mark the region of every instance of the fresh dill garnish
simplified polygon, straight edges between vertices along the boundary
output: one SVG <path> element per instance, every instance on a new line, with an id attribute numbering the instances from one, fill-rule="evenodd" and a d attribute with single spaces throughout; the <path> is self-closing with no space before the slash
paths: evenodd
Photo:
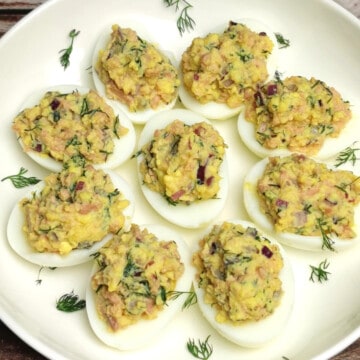
<path id="1" fill-rule="evenodd" d="M 290 40 L 285 38 L 284 37 L 281 33 L 275 33 L 275 36 L 278 43 L 280 49 L 289 47 L 290 45 Z"/>
<path id="2" fill-rule="evenodd" d="M 352 166 L 354 166 L 356 162 L 359 158 L 356 157 L 356 152 L 360 150 L 360 148 L 354 147 L 354 145 L 359 141 L 356 141 L 352 144 L 353 145 L 346 148 L 342 151 L 339 154 L 336 159 L 335 167 L 338 167 L 348 162 L 351 162 Z"/>
<path id="3" fill-rule="evenodd" d="M 28 170 L 24 169 L 26 168 L 21 167 L 19 173 L 15 175 L 11 175 L 1 179 L 1 181 L 10 180 L 15 187 L 17 188 L 21 188 L 32 185 L 36 184 L 41 181 L 41 180 L 35 177 L 25 177 L 24 174 L 26 174 Z"/>
<path id="4" fill-rule="evenodd" d="M 209 359 L 213 352 L 213 348 L 208 342 L 210 335 L 208 335 L 205 341 L 198 340 L 198 342 L 196 345 L 195 340 L 191 339 L 188 340 L 187 344 L 187 348 L 188 350 L 195 358 L 205 360 Z"/>
<path id="5" fill-rule="evenodd" d="M 354 179 L 354 180 L 349 183 L 342 183 L 339 185 L 335 185 L 336 189 L 337 188 L 346 194 L 347 194 L 347 192 L 346 188 L 349 187 L 358 180 L 360 179 L 360 176 L 359 176 Z"/>
<path id="6" fill-rule="evenodd" d="M 317 220 L 318 226 L 320 230 L 322 238 L 323 243 L 322 244 L 322 249 L 327 249 L 331 251 L 335 251 L 334 247 L 333 249 L 334 240 L 329 237 L 325 230 L 326 222 L 323 220 L 318 218 Z"/>
<path id="7" fill-rule="evenodd" d="M 133 154 L 131 158 L 134 159 L 132 158 L 136 158 L 142 154 L 143 154 L 143 150 L 139 150 Z"/>
<path id="8" fill-rule="evenodd" d="M 281 73 L 277 70 L 276 70 L 274 75 L 275 81 L 276 83 L 283 84 L 283 82 L 281 78 L 283 74 Z"/>
<path id="9" fill-rule="evenodd" d="M 174 300 L 185 294 L 187 294 L 187 299 L 186 297 L 184 304 L 183 302 L 182 310 L 189 308 L 191 306 L 196 304 L 197 302 L 197 297 L 195 291 L 171 291 L 167 293 L 166 294 L 166 300 Z"/>
<path id="10" fill-rule="evenodd" d="M 42 281 L 41 277 L 40 279 L 40 274 L 42 273 L 43 269 L 47 268 L 51 270 L 55 270 L 57 268 L 55 267 L 49 267 L 41 266 L 38 272 L 38 276 L 36 280 L 35 279 L 35 283 L 38 285 L 41 285 Z"/>
<path id="11" fill-rule="evenodd" d="M 65 294 L 60 297 L 56 302 L 56 307 L 59 311 L 68 312 L 73 312 L 84 309 L 86 306 L 86 301 L 81 299 L 79 299 L 79 296 L 74 294 L 74 291 L 70 292 L 72 293 Z"/>
<path id="12" fill-rule="evenodd" d="M 73 48 L 74 39 L 79 35 L 80 31 L 78 31 L 75 29 L 74 29 L 70 31 L 68 35 L 70 37 L 71 41 L 69 47 L 66 48 L 59 51 L 60 54 L 62 54 L 60 57 L 60 62 L 64 69 L 65 71 L 70 64 L 70 56 L 72 52 Z"/>
<path id="13" fill-rule="evenodd" d="M 332 274 L 326 269 L 329 267 L 330 263 L 326 259 L 321 262 L 320 263 L 318 267 L 311 265 L 310 264 L 311 272 L 309 280 L 312 280 L 310 281 L 315 282 L 315 278 L 316 278 L 318 282 L 322 283 L 322 281 L 327 281 L 328 279 L 328 275 Z"/>
<path id="14" fill-rule="evenodd" d="M 168 7 L 175 6 L 175 12 L 178 12 L 180 10 L 180 14 L 177 20 L 176 24 L 181 36 L 185 31 L 185 30 L 189 30 L 187 31 L 193 30 L 196 23 L 194 19 L 189 15 L 189 11 L 193 6 L 186 0 L 163 0 L 164 2 Z M 180 4 L 182 3 L 184 4 L 182 8 L 180 9 Z"/>

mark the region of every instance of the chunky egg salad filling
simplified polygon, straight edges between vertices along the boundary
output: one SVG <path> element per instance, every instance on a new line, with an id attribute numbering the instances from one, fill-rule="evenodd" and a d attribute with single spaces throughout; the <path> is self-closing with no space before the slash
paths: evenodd
<path id="1" fill-rule="evenodd" d="M 90 165 L 79 166 L 74 161 L 68 161 L 61 172 L 48 175 L 44 180 L 45 184 L 43 189 L 37 193 L 34 192 L 32 198 L 24 198 L 20 204 L 25 216 L 25 222 L 23 229 L 26 238 L 31 247 L 38 252 L 47 252 L 65 255 L 76 249 L 86 248 L 101 240 L 110 233 L 117 234 L 122 228 L 125 221 L 123 210 L 130 204 L 114 186 L 110 177 L 101 170 L 96 170 Z"/>
<path id="2" fill-rule="evenodd" d="M 164 55 L 153 45 L 139 37 L 136 32 L 128 28 L 122 28 L 117 25 L 113 25 L 112 28 L 111 38 L 104 49 L 100 50 L 95 69 L 105 86 L 107 96 L 112 99 L 117 100 L 128 106 L 129 111 L 135 112 L 151 108 L 155 109 L 168 104 L 177 98 L 177 90 L 180 83 L 176 69 L 171 63 L 169 59 Z"/>
<path id="3" fill-rule="evenodd" d="M 100 250 L 97 257 L 99 269 L 92 277 L 91 284 L 96 296 L 96 308 L 101 319 L 106 322 L 110 330 L 116 331 L 135 323 L 142 319 L 151 319 L 156 318 L 158 314 L 166 305 L 167 294 L 175 289 L 177 281 L 184 272 L 184 266 L 180 258 L 175 241 L 159 241 L 155 235 L 149 233 L 146 229 L 142 230 L 133 223 L 131 229 L 127 232 L 117 235 Z"/>
<path id="4" fill-rule="evenodd" d="M 210 304 L 216 311 L 216 320 L 220 323 L 230 323 L 234 325 L 240 325 L 250 321 L 257 321 L 270 315 L 281 302 L 282 284 L 279 274 L 283 266 L 283 260 L 278 247 L 259 234 L 255 228 L 249 227 L 245 228 L 241 225 L 225 222 L 221 225 L 215 225 L 207 236 L 200 241 L 200 250 L 193 255 L 193 262 L 197 270 L 198 285 L 205 291 L 205 303 Z"/>
<path id="5" fill-rule="evenodd" d="M 257 186 L 257 191 L 261 204 L 262 211 L 269 216 L 277 232 L 288 232 L 301 235 L 320 236 L 334 234 L 338 237 L 344 239 L 352 238 L 356 235 L 353 230 L 354 222 L 354 207 L 360 203 L 360 183 L 359 178 L 349 171 L 328 169 L 325 164 L 319 163 L 302 155 L 295 154 L 287 157 L 271 157 Z"/>
<path id="6" fill-rule="evenodd" d="M 14 120 L 13 129 L 21 140 L 25 151 L 33 151 L 61 162 L 66 161 L 76 155 L 81 155 L 90 163 L 95 164 L 104 163 L 114 150 L 114 139 L 118 139 L 127 133 L 128 129 L 121 126 L 119 117 L 115 115 L 113 110 L 95 91 L 91 90 L 84 95 L 77 91 L 69 93 L 61 93 L 57 91 L 48 91 L 36 106 L 23 110 Z"/>
<path id="7" fill-rule="evenodd" d="M 202 104 L 212 101 L 227 104 L 231 109 L 244 104 L 244 90 L 248 87 L 254 87 L 265 82 L 268 76 L 267 65 L 267 58 L 271 53 L 274 45 L 270 38 L 264 32 L 258 33 L 254 32 L 244 25 L 231 22 L 228 27 L 222 34 L 211 33 L 202 38 L 195 38 L 182 56 L 181 67 L 184 85 L 193 97 Z"/>
<path id="8" fill-rule="evenodd" d="M 152 190 L 162 194 L 171 204 L 182 203 L 188 204 L 195 201 L 215 198 L 219 190 L 219 183 L 221 179 L 219 172 L 225 153 L 226 145 L 217 130 L 210 124 L 204 122 L 188 125 L 179 120 L 175 120 L 163 129 L 155 131 L 153 138 L 149 143 L 142 147 L 141 152 L 143 159 L 140 165 L 140 171 L 144 183 Z"/>
<path id="9" fill-rule="evenodd" d="M 313 78 L 309 79 L 299 76 L 292 76 L 283 80 L 270 82 L 256 89 L 247 89 L 246 98 L 245 119 L 255 124 L 256 139 L 264 148 L 273 149 L 286 148 L 294 152 L 300 152 L 310 155 L 317 154 L 327 137 L 337 138 L 341 131 L 352 117 L 349 103 L 343 100 L 338 92 L 333 88 L 328 86 L 322 81 Z"/>

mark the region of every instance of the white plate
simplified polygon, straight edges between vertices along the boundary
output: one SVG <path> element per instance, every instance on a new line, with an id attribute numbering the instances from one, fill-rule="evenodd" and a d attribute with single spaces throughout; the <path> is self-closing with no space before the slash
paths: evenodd
<path id="1" fill-rule="evenodd" d="M 104 25 L 113 22 L 131 21 L 142 22 L 163 46 L 179 56 L 195 35 L 205 35 L 207 30 L 232 18 L 251 17 L 259 19 L 291 41 L 290 47 L 279 52 L 279 69 L 284 75 L 297 74 L 317 77 L 334 86 L 354 105 L 353 110 L 359 113 L 360 76 L 358 70 L 360 59 L 360 22 L 332 1 L 318 0 L 252 0 L 197 0 L 190 1 L 194 6 L 189 13 L 196 21 L 195 29 L 180 36 L 176 27 L 176 14 L 174 8 L 167 8 L 162 0 L 54 0 L 50 0 L 33 12 L 6 34 L 0 41 L 0 92 L 1 96 L 0 149 L 1 159 L 0 178 L 17 173 L 22 165 L 29 170 L 29 175 L 43 178 L 47 173 L 22 152 L 11 129 L 11 123 L 25 97 L 42 88 L 66 83 L 93 86 L 89 67 L 91 63 L 92 49 Z M 243 349 L 225 340 L 214 331 L 203 318 L 197 306 L 181 312 L 151 346 L 138 351 L 120 352 L 103 345 L 90 330 L 85 311 L 69 314 L 57 311 L 54 304 L 60 296 L 73 290 L 81 297 L 85 296 L 86 281 L 92 265 L 86 264 L 71 268 L 51 270 L 44 268 L 40 274 L 41 284 L 36 284 L 39 268 L 22 260 L 11 250 L 6 238 L 6 224 L 14 202 L 29 189 L 16 190 L 9 181 L 0 182 L 1 203 L 0 280 L 0 317 L 15 333 L 40 352 L 51 359 L 182 359 L 192 359 L 185 346 L 189 338 L 204 340 L 209 334 L 214 353 L 210 359 L 291 359 L 327 359 L 340 351 L 360 336 L 360 265 L 358 258 L 360 246 L 340 253 L 312 253 L 286 248 L 294 267 L 297 295 L 293 316 L 287 330 L 267 347 L 255 350 Z M 214 123 L 230 146 L 228 153 L 231 195 L 218 221 L 234 218 L 247 218 L 241 197 L 243 177 L 257 158 L 248 151 L 237 134 L 235 119 Z M 128 180 L 135 193 L 135 223 L 167 223 L 144 201 L 136 176 L 136 160 L 132 159 L 115 170 Z M 330 280 L 322 284 L 309 282 L 309 264 L 317 265 L 325 258 L 329 259 Z M 81 31 L 75 40 L 70 66 L 64 71 L 59 62 L 59 51 L 68 46 L 68 33 L 74 28 Z M 197 240 L 201 231 L 185 230 L 174 226 L 185 238 L 193 250 L 197 247 Z"/>

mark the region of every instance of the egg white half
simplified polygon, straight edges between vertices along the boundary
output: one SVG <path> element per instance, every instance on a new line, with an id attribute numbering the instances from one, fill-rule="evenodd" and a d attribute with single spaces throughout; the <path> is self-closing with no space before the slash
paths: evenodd
<path id="1" fill-rule="evenodd" d="M 98 59 L 98 55 L 100 50 L 105 48 L 111 37 L 111 25 L 102 31 L 96 43 L 94 50 L 92 61 L 92 66 L 93 70 L 92 72 L 94 84 L 97 90 L 102 96 L 107 97 L 105 86 L 95 70 L 95 67 Z M 128 106 L 120 102 L 115 100 L 119 107 L 127 116 L 134 124 L 143 124 L 147 122 L 150 117 L 160 112 L 173 108 L 177 100 L 177 95 L 173 101 L 156 109 L 151 109 L 151 108 L 135 112 L 129 111 Z M 135 24 L 134 27 L 130 26 L 133 30 L 137 32 L 144 40 L 155 45 L 146 35 L 146 31 L 139 24 Z M 168 51 L 158 48 L 157 48 L 159 52 L 165 55 L 171 62 L 175 67 L 175 60 L 173 54 Z"/>
<path id="2" fill-rule="evenodd" d="M 136 145 L 136 136 L 134 127 L 132 123 L 128 118 L 121 110 L 116 102 L 104 98 L 108 105 L 110 105 L 114 111 L 115 115 L 119 115 L 120 124 L 128 129 L 128 132 L 119 138 L 114 137 L 114 152 L 108 156 L 108 158 L 106 162 L 99 164 L 94 164 L 95 169 L 113 169 L 120 165 L 130 158 Z M 38 104 L 47 91 L 58 91 L 61 93 L 70 93 L 77 90 L 81 94 L 86 94 L 91 90 L 86 87 L 75 85 L 59 85 L 52 87 L 37 92 L 30 95 L 22 105 L 20 109 L 30 108 Z M 62 170 L 62 162 L 56 160 L 48 156 L 45 156 L 35 151 L 27 151 L 26 154 L 41 166 L 51 171 L 57 172 Z M 22 148 L 24 147 L 20 138 L 19 142 Z"/>
<path id="3" fill-rule="evenodd" d="M 96 253 L 105 243 L 111 239 L 112 235 L 107 235 L 100 241 L 96 243 L 91 247 L 86 249 L 78 249 L 72 250 L 68 255 L 62 255 L 54 253 L 45 252 L 41 253 L 34 250 L 29 244 L 22 229 L 25 220 L 24 215 L 18 203 L 16 203 L 9 217 L 7 228 L 7 235 L 8 241 L 12 249 L 21 257 L 30 262 L 41 266 L 54 267 L 63 267 L 77 265 L 91 260 L 91 254 Z M 129 204 L 123 211 L 125 217 L 124 230 L 127 230 L 130 226 L 134 211 L 134 195 L 130 187 L 125 180 L 111 170 L 103 170 L 110 176 L 115 188 L 117 188 L 124 198 L 128 200 Z M 43 181 L 35 185 L 24 197 L 32 198 L 34 192 L 40 192 L 44 186 Z"/>
<path id="4" fill-rule="evenodd" d="M 95 295 L 89 279 L 86 295 L 86 300 L 87 304 L 86 308 L 89 321 L 94 332 L 98 337 L 102 341 L 107 345 L 122 350 L 128 350 L 137 349 L 146 345 L 153 341 L 164 331 L 166 327 L 176 315 L 180 312 L 187 295 L 185 294 L 180 296 L 176 299 L 168 300 L 167 304 L 154 320 L 142 320 L 114 333 L 108 329 L 106 323 L 100 319 L 95 307 Z M 191 254 L 189 248 L 180 234 L 169 228 L 161 225 L 154 225 L 143 225 L 139 227 L 142 229 L 146 228 L 149 232 L 153 234 L 161 241 L 168 241 L 172 240 L 176 242 L 179 254 L 184 266 L 184 273 L 178 281 L 176 285 L 175 291 L 185 292 L 190 291 L 194 274 L 194 270 L 191 265 Z M 98 270 L 98 266 L 95 262 L 92 272 L 92 276 Z"/>
<path id="5" fill-rule="evenodd" d="M 203 200 L 195 202 L 189 205 L 182 204 L 172 205 L 160 194 L 150 189 L 143 183 L 139 168 L 144 156 L 140 154 L 137 159 L 138 165 L 138 172 L 141 189 L 145 197 L 152 207 L 156 211 L 165 219 L 174 224 L 187 228 L 198 228 L 207 224 L 219 215 L 225 204 L 228 194 L 229 189 L 228 168 L 226 157 L 225 155 L 220 169 L 220 188 L 216 199 Z M 139 150 L 153 138 L 154 131 L 158 129 L 162 129 L 177 119 L 188 125 L 195 124 L 204 121 L 210 123 L 207 119 L 186 109 L 175 109 L 160 113 L 152 117 L 144 127 L 139 137 L 138 146 Z"/>
<path id="6" fill-rule="evenodd" d="M 225 104 L 213 101 L 203 104 L 197 101 L 188 91 L 184 86 L 182 80 L 179 90 L 179 96 L 184 106 L 189 109 L 211 120 L 225 120 L 238 114 L 243 110 L 243 105 L 232 109 Z M 245 25 L 254 32 L 266 32 L 267 36 L 270 38 L 274 45 L 273 49 L 267 60 L 268 79 L 266 81 L 270 80 L 274 76 L 278 63 L 278 47 L 276 37 L 269 27 L 265 24 L 257 20 L 250 18 L 244 18 L 237 20 L 233 20 L 237 23 L 241 23 Z M 220 26 L 218 26 L 209 33 L 223 33 L 229 24 L 225 23 Z"/>
<path id="7" fill-rule="evenodd" d="M 274 227 L 271 221 L 261 210 L 260 203 L 258 198 L 256 189 L 258 180 L 260 179 L 268 162 L 268 158 L 265 158 L 254 165 L 250 170 L 245 178 L 244 183 L 243 195 L 244 197 L 244 204 L 248 214 L 254 223 L 259 227 L 265 231 L 272 234 L 278 241 L 285 245 L 300 249 L 314 251 L 325 251 L 322 249 L 323 241 L 322 236 L 306 236 L 285 232 L 275 232 Z M 329 236 L 335 243 L 331 246 L 336 250 L 344 250 L 356 244 L 360 241 L 360 230 L 357 224 L 360 224 L 360 206 L 357 206 L 355 210 L 354 219 L 355 226 L 354 230 L 358 235 L 353 239 L 342 239 L 338 238 L 334 235 Z"/>
<path id="8" fill-rule="evenodd" d="M 313 154 L 312 158 L 320 160 L 326 160 L 338 153 L 348 146 L 350 146 L 353 142 L 357 140 L 360 129 L 359 123 L 359 119 L 353 115 L 353 117 L 347 124 L 338 137 L 334 138 L 327 138 L 317 154 Z M 292 152 L 286 148 L 278 149 L 268 149 L 263 146 L 256 140 L 255 133 L 255 125 L 245 119 L 245 111 L 243 111 L 238 115 L 237 126 L 238 132 L 242 141 L 248 149 L 256 155 L 261 158 L 272 156 L 283 156 L 290 155 Z"/>
<path id="9" fill-rule="evenodd" d="M 282 286 L 283 292 L 280 304 L 271 315 L 261 320 L 254 322 L 249 322 L 236 326 L 226 323 L 220 323 L 215 320 L 216 315 L 216 311 L 211 305 L 204 302 L 204 290 L 198 286 L 196 279 L 194 282 L 194 288 L 197 295 L 198 303 L 202 313 L 207 320 L 223 337 L 238 345 L 245 347 L 254 348 L 262 346 L 266 344 L 278 336 L 284 331 L 291 316 L 295 299 L 295 285 L 292 267 L 289 259 L 286 253 L 280 244 L 279 244 L 272 238 L 258 229 L 261 235 L 265 237 L 272 243 L 278 246 L 283 259 L 284 266 L 280 273 L 280 278 L 282 282 Z M 236 219 L 234 220 L 229 220 L 230 223 L 242 225 L 244 228 L 251 227 L 256 228 L 256 225 L 248 221 Z"/>

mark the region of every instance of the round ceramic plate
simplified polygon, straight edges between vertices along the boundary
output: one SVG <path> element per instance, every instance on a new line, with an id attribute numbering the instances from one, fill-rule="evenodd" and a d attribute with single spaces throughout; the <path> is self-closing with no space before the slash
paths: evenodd
<path id="1" fill-rule="evenodd" d="M 28 170 L 26 175 L 44 178 L 48 172 L 23 153 L 11 128 L 12 120 L 19 110 L 24 98 L 41 89 L 65 83 L 93 87 L 91 63 L 95 44 L 105 25 L 113 22 L 128 26 L 141 22 L 148 30 L 151 38 L 156 38 L 161 47 L 174 53 L 179 58 L 194 36 L 203 36 L 217 24 L 226 24 L 230 19 L 243 17 L 259 19 L 291 42 L 290 46 L 279 50 L 278 71 L 285 76 L 293 75 L 314 76 L 337 88 L 346 100 L 350 100 L 355 117 L 359 114 L 360 79 L 357 71 L 360 60 L 360 21 L 331 1 L 247 0 L 194 0 L 188 14 L 195 21 L 194 28 L 181 36 L 176 24 L 183 2 L 177 12 L 160 0 L 50 0 L 31 13 L 5 35 L 0 41 L 0 87 L 1 99 L 0 146 L 1 160 L 0 179 L 18 173 L 21 167 Z M 185 345 L 189 339 L 204 341 L 210 335 L 209 342 L 213 348 L 211 359 L 275 359 L 327 359 L 340 351 L 360 336 L 360 264 L 358 260 L 359 246 L 337 253 L 327 251 L 314 253 L 289 248 L 285 248 L 293 265 L 296 287 L 296 297 L 293 314 L 287 328 L 280 336 L 263 348 L 250 350 L 234 345 L 216 333 L 203 317 L 196 304 L 182 311 L 151 345 L 136 351 L 117 351 L 106 346 L 92 333 L 85 310 L 69 314 L 56 310 L 55 303 L 62 295 L 73 291 L 84 299 L 91 263 L 62 269 L 41 268 L 23 260 L 13 252 L 6 239 L 6 226 L 11 211 L 16 202 L 30 188 L 16 189 L 10 181 L 0 181 L 1 204 L 0 265 L 0 318 L 21 338 L 45 356 L 52 359 L 169 359 L 192 359 Z M 248 219 L 242 200 L 242 188 L 244 176 L 258 158 L 247 150 L 237 132 L 236 119 L 213 122 L 228 144 L 229 179 L 230 193 L 224 210 L 216 221 L 237 218 Z M 131 159 L 115 169 L 129 183 L 135 194 L 135 223 L 157 223 L 169 226 L 150 206 L 143 197 L 136 174 L 136 159 Z M 326 258 L 329 263 L 329 280 L 322 283 L 309 281 L 311 264 L 317 266 Z M 75 39 L 69 67 L 65 71 L 59 61 L 59 51 L 69 46 L 69 33 L 73 28 L 81 32 Z M 174 229 L 182 234 L 193 251 L 197 248 L 197 243 L 203 229 L 189 230 L 173 225 Z M 141 132 L 141 126 L 136 126 L 137 134 Z"/>

